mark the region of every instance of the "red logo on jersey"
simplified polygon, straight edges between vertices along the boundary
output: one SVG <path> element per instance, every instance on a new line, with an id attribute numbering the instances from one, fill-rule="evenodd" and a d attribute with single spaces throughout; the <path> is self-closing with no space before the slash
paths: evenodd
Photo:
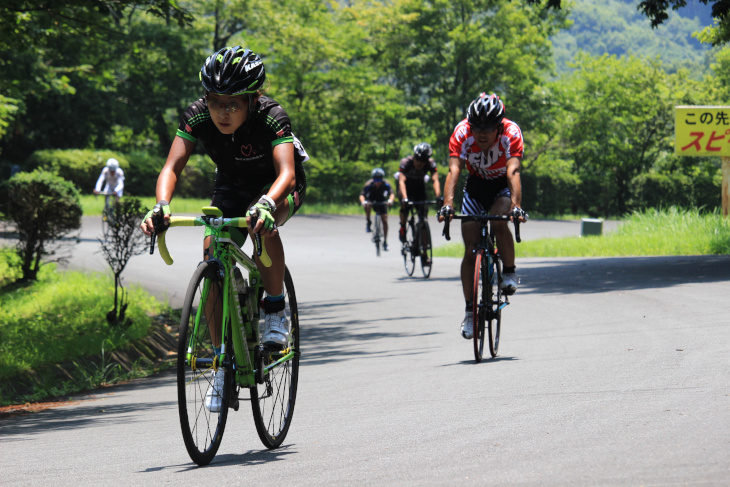
<path id="1" fill-rule="evenodd" d="M 249 144 L 241 146 L 241 152 L 245 157 L 249 157 L 253 151 L 252 148 L 253 147 Z"/>

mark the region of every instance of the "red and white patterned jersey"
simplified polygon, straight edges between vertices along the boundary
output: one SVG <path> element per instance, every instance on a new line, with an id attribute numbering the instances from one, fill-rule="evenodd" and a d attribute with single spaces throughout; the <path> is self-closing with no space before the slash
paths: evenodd
<path id="1" fill-rule="evenodd" d="M 503 129 L 495 144 L 489 150 L 486 156 L 476 142 L 467 119 L 462 120 L 456 127 L 450 139 L 449 146 L 450 156 L 460 158 L 466 161 L 466 165 L 470 174 L 484 179 L 494 179 L 506 176 L 506 166 L 507 160 L 513 157 L 523 157 L 523 139 L 520 127 L 515 123 L 505 118 L 502 122 Z"/>

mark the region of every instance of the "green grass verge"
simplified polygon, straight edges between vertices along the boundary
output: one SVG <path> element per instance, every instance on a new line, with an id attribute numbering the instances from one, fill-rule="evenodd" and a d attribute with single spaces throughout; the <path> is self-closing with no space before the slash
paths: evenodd
<path id="1" fill-rule="evenodd" d="M 649 210 L 634 213 L 626 217 L 615 231 L 604 236 L 555 238 L 524 241 L 516 246 L 516 257 L 593 257 L 683 255 L 713 255 L 730 254 L 730 222 L 717 211 L 704 213 L 697 210 L 685 210 L 674 208 L 663 210 Z M 434 256 L 451 257 L 462 257 L 464 250 L 463 243 L 452 243 L 434 248 Z"/>
<path id="2" fill-rule="evenodd" d="M 102 364 L 85 361 L 90 357 L 105 357 L 150 333 L 156 316 L 166 311 L 165 306 L 138 286 L 128 286 L 129 305 L 125 315 L 133 321 L 127 329 L 111 328 L 105 319 L 106 313 L 113 308 L 114 285 L 112 276 L 96 273 L 56 272 L 54 264 L 43 266 L 37 282 L 26 284 L 8 284 L 0 289 L 0 405 L 16 404 L 79 391 L 127 378 L 129 374 L 102 360 Z M 13 268 L 7 264 L 13 257 L 9 249 L 0 251 L 0 270 Z M 64 373 L 69 380 L 59 381 L 57 364 L 66 364 Z"/>

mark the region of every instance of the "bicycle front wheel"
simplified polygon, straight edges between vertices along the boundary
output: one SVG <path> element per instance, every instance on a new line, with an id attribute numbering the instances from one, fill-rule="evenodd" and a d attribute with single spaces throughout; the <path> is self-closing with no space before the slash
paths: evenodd
<path id="1" fill-rule="evenodd" d="M 222 321 L 223 283 L 218 272 L 218 266 L 204 261 L 198 267 L 194 273 L 189 285 L 182 310 L 177 361 L 177 377 L 179 416 L 184 442 L 191 459 L 199 465 L 206 465 L 213 459 L 221 443 L 228 413 L 228 405 L 233 373 L 226 369 L 222 388 L 213 387 L 216 370 L 224 370 L 216 356 L 211 330 L 215 326 L 219 328 Z"/>
<path id="2" fill-rule="evenodd" d="M 420 241 L 420 254 L 422 271 L 425 278 L 430 276 L 432 265 L 432 249 L 430 229 L 428 223 L 424 221 L 420 231 L 421 236 Z"/>
<path id="3" fill-rule="evenodd" d="M 376 250 L 376 256 L 380 256 L 381 252 L 382 230 L 382 221 L 380 215 L 376 214 L 375 217 L 375 230 L 373 240 L 375 244 Z"/>
<path id="4" fill-rule="evenodd" d="M 412 276 L 415 268 L 415 258 L 414 251 L 416 251 L 417 240 L 415 238 L 415 230 L 411 221 L 406 226 L 406 240 L 402 247 L 402 252 L 405 270 L 408 276 Z"/>
<path id="5" fill-rule="evenodd" d="M 498 256 L 495 256 L 490 260 L 492 265 L 490 284 L 489 303 L 488 329 L 490 353 L 492 357 L 496 357 L 498 353 L 499 343 L 501 328 L 501 313 L 503 305 L 503 299 L 501 287 L 502 277 L 502 263 Z"/>
<path id="6" fill-rule="evenodd" d="M 475 361 L 478 363 L 482 360 L 485 336 L 485 321 L 486 309 L 488 298 L 487 294 L 489 289 L 488 272 L 489 274 L 488 258 L 483 249 L 476 251 L 472 299 L 473 305 L 473 345 Z"/>
<path id="7" fill-rule="evenodd" d="M 290 323 L 289 344 L 288 348 L 278 351 L 263 350 L 264 382 L 250 389 L 251 401 L 254 420 L 258 434 L 263 444 L 270 449 L 279 447 L 284 440 L 290 427 L 293 415 L 297 390 L 300 352 L 298 312 L 295 293 L 291 276 L 287 267 L 285 271 L 284 290 L 286 297 L 286 312 Z"/>

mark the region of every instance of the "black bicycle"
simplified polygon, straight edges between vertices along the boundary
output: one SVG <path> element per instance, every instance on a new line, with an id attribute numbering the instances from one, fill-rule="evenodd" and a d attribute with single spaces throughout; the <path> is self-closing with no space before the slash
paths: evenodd
<path id="1" fill-rule="evenodd" d="M 438 202 L 434 201 L 421 201 L 413 202 L 409 201 L 407 204 L 409 213 L 406 224 L 406 229 L 405 242 L 403 242 L 401 252 L 403 256 L 405 269 L 408 276 L 412 276 L 414 272 L 416 260 L 420 260 L 422 271 L 425 278 L 429 277 L 431 272 L 433 252 L 430 229 L 426 216 L 427 206 Z"/>
<path id="2" fill-rule="evenodd" d="M 380 257 L 381 251 L 381 244 L 385 245 L 385 239 L 384 235 L 382 217 L 375 209 L 384 207 L 386 212 L 389 205 L 387 202 L 372 202 L 368 201 L 367 204 L 371 206 L 373 209 L 375 223 L 373 233 L 372 241 L 374 242 L 376 249 L 376 255 Z"/>
<path id="3" fill-rule="evenodd" d="M 453 219 L 465 221 L 477 221 L 480 225 L 480 239 L 475 251 L 474 277 L 472 294 L 473 310 L 473 344 L 475 360 L 478 364 L 482 360 L 485 337 L 485 327 L 488 332 L 489 351 L 492 357 L 497 357 L 501 328 L 501 313 L 503 308 L 510 304 L 508 297 L 502 291 L 502 262 L 495 243 L 494 233 L 489 222 L 494 221 L 509 221 L 513 213 L 506 215 L 491 215 L 484 213 L 480 215 L 454 215 Z M 519 227 L 519 220 L 514 217 L 515 239 L 517 243 L 521 242 Z M 449 222 L 447 218 L 444 222 L 443 236 L 450 241 Z M 529 216 L 524 214 L 525 219 Z"/>

